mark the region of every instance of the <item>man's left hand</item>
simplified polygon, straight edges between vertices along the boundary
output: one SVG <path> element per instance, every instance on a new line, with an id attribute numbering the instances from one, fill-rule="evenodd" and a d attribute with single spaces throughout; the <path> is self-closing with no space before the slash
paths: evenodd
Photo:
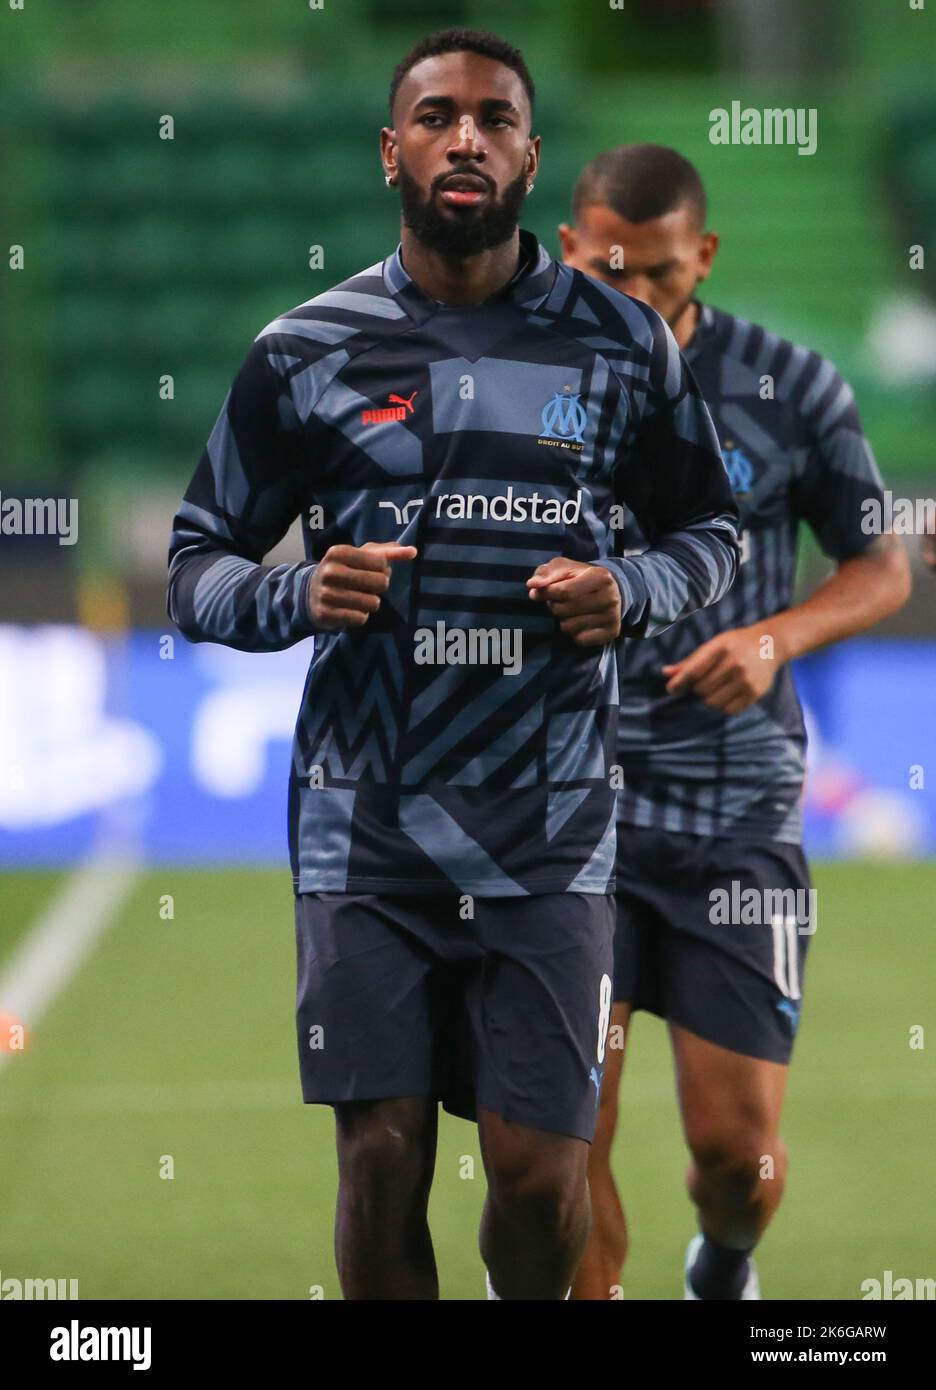
<path id="1" fill-rule="evenodd" d="M 620 589 L 611 572 L 602 566 L 556 557 L 537 568 L 527 582 L 529 597 L 535 601 L 545 603 L 558 621 L 560 630 L 581 646 L 604 645 L 616 641 L 620 632 L 622 618 Z"/>

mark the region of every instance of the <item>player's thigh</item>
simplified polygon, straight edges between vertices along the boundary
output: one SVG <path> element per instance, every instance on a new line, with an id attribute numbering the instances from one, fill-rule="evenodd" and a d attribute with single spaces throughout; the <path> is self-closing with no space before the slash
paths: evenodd
<path id="1" fill-rule="evenodd" d="M 612 1001 L 614 902 L 611 896 L 567 893 L 516 899 L 477 900 L 475 922 L 484 956 L 471 984 L 468 1001 L 475 1049 L 475 1079 L 478 1107 L 497 1114 L 514 1125 L 592 1141 L 605 1066 Z"/>
<path id="2" fill-rule="evenodd" d="M 636 863 L 630 858 L 624 870 L 620 852 L 618 862 L 619 883 L 626 873 L 626 884 L 615 896 L 613 1000 L 601 1101 L 601 1112 L 606 1129 L 608 1120 L 616 1116 L 616 1107 L 631 1018 L 639 1008 L 660 1012 L 660 959 L 659 940 L 665 925 L 641 896 L 632 880 L 637 875 L 645 875 L 648 871 L 638 856 Z"/>
<path id="3" fill-rule="evenodd" d="M 623 1069 L 633 1010 L 629 1002 L 615 1001 L 612 1006 L 609 1025 L 604 1077 L 602 1088 L 602 1108 L 606 1100 L 610 1104 L 618 1092 Z"/>
<path id="4" fill-rule="evenodd" d="M 602 1081 L 598 1116 L 590 1159 L 593 1163 L 608 1155 L 617 1127 L 619 1113 L 621 1080 L 632 1011 L 631 1004 L 623 1002 L 615 1002 L 611 1010 L 605 1066 Z"/>
<path id="5" fill-rule="evenodd" d="M 720 1163 L 748 1163 L 771 1154 L 770 1146 L 777 1139 L 789 1067 L 784 1064 L 739 1053 L 705 1039 L 672 1022 L 670 1028 L 680 1109 L 687 1143 L 697 1159 Z"/>
<path id="6" fill-rule="evenodd" d="M 616 1008 L 608 1051 L 624 1052 L 630 1016 L 642 1009 L 664 1017 L 662 971 L 665 958 L 665 942 L 669 927 L 673 875 L 667 838 L 660 832 L 624 827 L 619 834 L 614 952 L 614 999 Z M 618 1004 L 626 1006 L 626 1014 L 617 1009 Z"/>

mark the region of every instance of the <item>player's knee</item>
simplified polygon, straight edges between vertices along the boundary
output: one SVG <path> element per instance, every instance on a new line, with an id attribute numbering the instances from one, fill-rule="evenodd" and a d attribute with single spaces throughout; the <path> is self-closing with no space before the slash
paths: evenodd
<path id="1" fill-rule="evenodd" d="M 501 1171 L 489 1173 L 489 1191 L 494 1205 L 510 1213 L 511 1223 L 533 1226 L 540 1232 L 549 1231 L 559 1244 L 580 1222 L 583 1203 L 586 1199 L 587 1185 L 584 1171 L 551 1163 L 525 1165 L 506 1165 Z"/>
<path id="2" fill-rule="evenodd" d="M 744 1199 L 756 1195 L 763 1181 L 782 1181 L 786 1170 L 786 1152 L 782 1141 L 755 1127 L 737 1127 L 724 1130 L 713 1129 L 703 1130 L 689 1136 L 689 1145 L 696 1168 L 708 1181 L 717 1183 L 737 1198 Z"/>
<path id="3" fill-rule="evenodd" d="M 396 1193 L 428 1187 L 431 1182 L 432 1167 L 431 1152 L 424 1126 L 417 1117 L 402 1113 L 388 1112 L 377 1106 L 372 1113 L 339 1116 L 338 1125 L 339 1138 L 338 1147 L 341 1177 L 370 1190 L 386 1187 Z"/>
<path id="4" fill-rule="evenodd" d="M 586 1189 L 584 1183 L 570 1184 L 547 1179 L 538 1179 L 534 1176 L 516 1184 L 509 1201 L 512 1222 L 537 1231 L 541 1239 L 545 1236 L 558 1246 L 563 1245 L 577 1229 L 580 1223 Z"/>

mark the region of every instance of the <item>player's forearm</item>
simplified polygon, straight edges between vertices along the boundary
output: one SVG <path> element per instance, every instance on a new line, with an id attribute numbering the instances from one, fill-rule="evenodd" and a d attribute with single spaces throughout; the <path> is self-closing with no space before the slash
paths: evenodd
<path id="1" fill-rule="evenodd" d="M 282 650 L 313 633 L 314 629 L 308 605 L 308 581 L 316 566 L 310 562 L 266 566 L 220 549 L 207 551 L 197 550 L 176 556 L 171 563 L 167 601 L 168 614 L 189 641 L 219 643 L 242 651 L 263 652 Z"/>
<path id="2" fill-rule="evenodd" d="M 690 614 L 719 600 L 730 588 L 738 570 L 739 556 L 735 527 L 731 518 L 718 516 L 667 536 L 657 545 L 636 556 L 610 557 L 599 562 L 613 573 L 621 589 L 622 607 L 622 636 L 653 636 Z"/>
<path id="3" fill-rule="evenodd" d="M 881 538 L 859 556 L 846 560 L 803 602 L 758 625 L 758 630 L 773 637 L 777 659 L 786 662 L 830 644 L 861 633 L 899 609 L 909 596 L 911 587 L 910 568 L 903 545 L 895 536 Z"/>

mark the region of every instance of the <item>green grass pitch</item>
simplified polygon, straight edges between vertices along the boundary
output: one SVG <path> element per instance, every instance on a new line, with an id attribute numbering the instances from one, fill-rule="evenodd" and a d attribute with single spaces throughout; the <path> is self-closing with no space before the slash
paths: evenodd
<path id="1" fill-rule="evenodd" d="M 295 948 L 289 875 L 261 870 L 163 871 L 143 873 L 126 905 L 31 1037 L 26 1053 L 12 1055 L 0 1072 L 0 1278 L 78 1278 L 81 1299 L 306 1299 L 319 1287 L 327 1300 L 340 1297 L 332 1251 L 332 1219 L 336 1174 L 331 1110 L 301 1104 L 293 1029 Z M 856 1299 L 865 1278 L 933 1276 L 932 1154 L 936 1145 L 936 1025 L 932 971 L 936 863 L 877 865 L 816 865 L 820 920 L 807 969 L 804 1014 L 790 1080 L 784 1135 L 792 1156 L 787 1198 L 758 1255 L 765 1298 Z M 634 1025 L 615 1160 L 631 1223 L 632 1255 L 624 1275 L 625 1299 L 679 1299 L 683 1250 L 693 1228 L 665 1029 L 642 1014 Z M 475 1130 L 462 1121 L 443 1116 L 431 1217 L 444 1299 L 483 1299 L 484 1281 L 475 1235 L 485 1187 Z M 0 966 L 58 886 L 56 874 L 10 873 L 0 885 Z M 159 916 L 163 894 L 174 896 L 174 920 Z M 910 1047 L 913 1027 L 923 1026 L 924 1047 Z M 175 1171 L 171 1179 L 159 1175 L 168 1155 Z"/>

